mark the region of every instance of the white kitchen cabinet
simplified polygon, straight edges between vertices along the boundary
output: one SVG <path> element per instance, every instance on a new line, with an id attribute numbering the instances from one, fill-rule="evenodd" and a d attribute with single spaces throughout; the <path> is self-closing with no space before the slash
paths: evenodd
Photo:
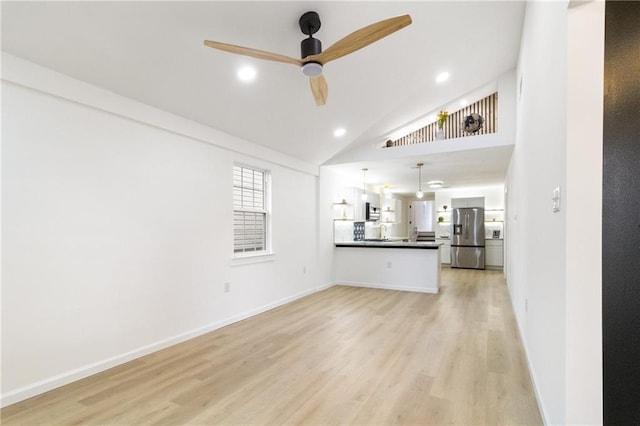
<path id="1" fill-rule="evenodd" d="M 485 202 L 485 197 L 471 197 L 467 198 L 451 198 L 451 208 L 470 208 L 475 207 L 484 208 Z"/>
<path id="2" fill-rule="evenodd" d="M 492 268 L 496 268 L 500 269 L 504 266 L 503 243 L 503 239 L 486 239 L 485 242 L 485 263 L 487 267 Z"/>
<path id="3" fill-rule="evenodd" d="M 450 264 L 451 245 L 449 239 L 445 239 L 437 238 L 435 241 L 443 244 L 439 247 L 440 253 L 441 264 Z"/>
<path id="4" fill-rule="evenodd" d="M 343 246 L 337 245 L 334 254 L 334 270 L 336 281 L 344 285 L 395 290 L 420 292 L 437 294 L 440 288 L 441 272 L 439 261 L 439 251 L 434 248 L 403 247 L 397 246 L 393 247 L 349 246 Z"/>

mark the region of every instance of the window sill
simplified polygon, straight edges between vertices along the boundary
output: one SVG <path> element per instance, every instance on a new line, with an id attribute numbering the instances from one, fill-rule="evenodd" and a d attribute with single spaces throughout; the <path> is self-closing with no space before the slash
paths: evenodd
<path id="1" fill-rule="evenodd" d="M 266 252 L 258 254 L 242 254 L 234 255 L 232 259 L 231 266 L 238 266 L 242 265 L 269 262 L 273 261 L 275 258 L 275 253 L 271 252 Z"/>

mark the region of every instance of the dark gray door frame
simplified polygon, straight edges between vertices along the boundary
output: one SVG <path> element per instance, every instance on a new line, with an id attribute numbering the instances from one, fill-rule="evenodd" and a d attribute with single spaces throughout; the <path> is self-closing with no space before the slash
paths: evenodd
<path id="1" fill-rule="evenodd" d="M 603 233 L 602 238 L 603 260 L 602 294 L 603 352 L 603 393 L 604 423 L 611 425 L 640 425 L 640 1 L 607 1 L 605 9 L 604 106 L 603 129 Z"/>

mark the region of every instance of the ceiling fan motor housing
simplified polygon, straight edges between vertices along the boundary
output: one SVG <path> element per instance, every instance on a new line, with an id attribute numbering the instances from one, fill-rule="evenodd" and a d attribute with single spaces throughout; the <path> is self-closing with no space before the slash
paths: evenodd
<path id="1" fill-rule="evenodd" d="M 322 52 L 322 48 L 321 41 L 314 38 L 310 37 L 305 39 L 301 42 L 301 58 L 303 59 L 308 56 L 320 54 Z"/>
<path id="2" fill-rule="evenodd" d="M 300 17 L 299 24 L 301 31 L 305 34 L 309 36 L 301 42 L 301 58 L 303 59 L 308 56 L 320 54 L 322 51 L 322 46 L 320 40 L 313 38 L 313 35 L 320 29 L 321 25 L 319 15 L 315 11 L 310 11 L 305 13 Z"/>

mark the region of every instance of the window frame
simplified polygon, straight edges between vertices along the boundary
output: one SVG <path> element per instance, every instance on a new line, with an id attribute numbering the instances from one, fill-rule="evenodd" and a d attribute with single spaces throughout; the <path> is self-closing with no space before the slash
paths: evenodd
<path id="1" fill-rule="evenodd" d="M 241 264 L 243 259 L 247 260 L 265 258 L 257 261 L 269 260 L 269 257 L 273 254 L 271 248 L 271 174 L 270 170 L 244 163 L 234 162 L 232 176 L 232 184 L 233 230 L 233 234 L 232 251 L 234 260 L 239 260 Z M 264 241 L 262 250 L 236 251 L 236 212 L 251 213 L 258 213 L 262 215 L 264 219 Z M 263 209 L 247 208 L 243 207 L 237 208 L 236 201 L 236 190 L 237 186 L 235 177 L 237 168 L 239 168 L 241 174 L 246 170 L 262 173 L 262 203 Z M 241 185 L 240 188 L 246 188 Z"/>

